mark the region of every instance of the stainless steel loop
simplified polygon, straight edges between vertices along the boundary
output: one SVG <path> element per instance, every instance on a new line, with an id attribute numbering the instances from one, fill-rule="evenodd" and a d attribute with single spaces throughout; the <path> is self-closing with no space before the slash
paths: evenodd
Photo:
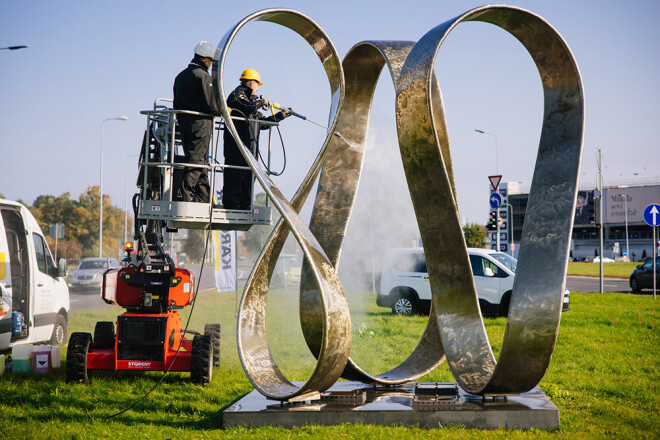
<path id="1" fill-rule="evenodd" d="M 249 166 L 282 217 L 258 259 L 241 298 L 237 334 L 239 354 L 248 378 L 263 395 L 278 400 L 296 399 L 329 388 L 340 376 L 373 384 L 396 384 L 413 380 L 433 370 L 446 357 L 457 382 L 464 390 L 476 394 L 510 394 L 528 391 L 540 382 L 550 361 L 558 333 L 581 155 L 584 119 L 584 100 L 580 75 L 573 56 L 560 35 L 543 18 L 522 9 L 508 6 L 486 6 L 473 9 L 432 29 L 417 42 L 369 41 L 354 45 L 341 64 L 331 41 L 315 23 L 295 10 L 271 9 L 249 15 L 223 37 L 213 66 L 214 82 L 222 113 Z M 448 133 L 440 89 L 434 71 L 434 60 L 444 40 L 454 27 L 465 21 L 481 21 L 496 25 L 515 36 L 531 55 L 539 70 L 544 92 L 543 125 L 520 247 L 519 259 L 505 335 L 499 358 L 496 362 L 486 334 L 461 227 L 451 159 Z M 427 326 L 415 350 L 406 360 L 388 372 L 375 375 L 365 372 L 350 358 L 351 326 L 349 309 L 336 273 L 359 182 L 373 94 L 383 65 L 388 65 L 396 91 L 396 120 L 402 160 L 425 251 L 432 294 L 432 307 Z M 330 131 L 316 159 L 292 200 L 288 203 L 241 142 L 226 107 L 222 77 L 226 53 L 237 31 L 250 21 L 270 21 L 288 27 L 303 36 L 316 51 L 325 68 L 331 86 L 332 100 Z M 265 333 L 265 308 L 269 282 L 288 233 L 292 232 L 306 256 L 301 278 L 300 315 L 304 338 L 318 361 L 309 381 L 299 388 L 285 378 L 273 359 Z M 322 168 L 310 228 L 304 225 L 298 214 Z"/>
<path id="2" fill-rule="evenodd" d="M 356 44 L 342 61 L 346 80 L 346 95 L 342 112 L 337 124 L 337 130 L 342 134 L 341 138 L 333 137 L 328 147 L 310 224 L 310 228 L 325 250 L 333 265 L 338 267 L 343 242 L 356 196 L 363 159 L 373 96 L 382 68 L 387 65 L 396 89 L 399 81 L 400 72 L 405 60 L 415 43 L 402 41 L 368 41 Z M 398 384 L 414 380 L 430 372 L 445 359 L 437 326 L 437 318 L 432 311 L 420 341 L 410 356 L 392 370 L 373 376 L 362 369 L 350 357 L 342 378 L 368 383 L 385 385 Z M 308 287 L 313 281 L 304 263 L 301 275 L 301 288 L 300 305 L 303 334 L 312 353 L 318 356 L 321 339 L 319 322 L 322 318 L 320 305 Z M 441 104 L 439 88 L 434 76 L 432 89 L 436 103 Z"/>
<path id="3" fill-rule="evenodd" d="M 401 153 L 425 251 L 435 311 L 448 363 L 459 385 L 467 391 L 476 394 L 504 394 L 528 391 L 541 380 L 550 361 L 559 327 L 582 146 L 584 112 L 582 84 L 577 66 L 569 49 L 559 34 L 542 18 L 522 9 L 505 6 L 484 6 L 470 11 L 438 26 L 424 35 L 411 51 L 402 69 L 396 100 L 396 112 Z M 443 134 L 447 132 L 444 114 L 435 114 L 439 108 L 430 92 L 436 54 L 445 38 L 454 27 L 465 21 L 480 21 L 493 24 L 509 32 L 521 42 L 537 65 L 544 90 L 544 116 L 536 164 L 528 202 L 506 332 L 498 362 L 494 358 L 483 324 L 459 218 L 447 154 L 443 144 L 448 141 Z"/>
<path id="4" fill-rule="evenodd" d="M 291 400 L 329 388 L 339 378 L 349 356 L 351 341 L 351 326 L 348 306 L 341 285 L 334 269 L 317 240 L 300 218 L 298 214 L 318 175 L 330 136 L 325 141 L 315 161 L 294 198 L 289 203 L 273 183 L 240 139 L 226 105 L 223 79 L 225 58 L 232 41 L 240 29 L 248 23 L 256 21 L 268 21 L 287 27 L 302 36 L 316 52 L 326 71 L 331 90 L 330 129 L 334 131 L 344 96 L 344 79 L 339 56 L 331 41 L 320 27 L 310 19 L 297 11 L 282 9 L 267 9 L 248 16 L 227 32 L 220 42 L 213 65 L 214 86 L 218 103 L 227 128 L 235 139 L 243 156 L 254 173 L 257 180 L 282 217 L 261 254 L 249 278 L 240 302 L 237 329 L 237 344 L 242 365 L 248 377 L 257 390 L 269 398 L 283 400 Z M 308 381 L 301 387 L 294 385 L 282 374 L 271 353 L 266 334 L 266 298 L 272 273 L 283 244 L 290 230 L 294 234 L 310 267 L 314 281 L 314 292 L 318 297 L 323 313 L 321 324 L 322 340 L 317 365 Z"/>

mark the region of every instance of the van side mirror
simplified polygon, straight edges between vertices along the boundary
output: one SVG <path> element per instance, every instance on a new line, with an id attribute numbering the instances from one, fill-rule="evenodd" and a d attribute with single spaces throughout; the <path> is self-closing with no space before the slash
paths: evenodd
<path id="1" fill-rule="evenodd" d="M 57 277 L 65 277 L 67 274 L 67 264 L 66 259 L 62 258 L 58 259 L 58 264 Z"/>
<path id="2" fill-rule="evenodd" d="M 485 269 L 484 267 L 484 276 L 489 277 L 493 277 L 494 275 L 494 273 L 490 267 L 486 267 Z"/>

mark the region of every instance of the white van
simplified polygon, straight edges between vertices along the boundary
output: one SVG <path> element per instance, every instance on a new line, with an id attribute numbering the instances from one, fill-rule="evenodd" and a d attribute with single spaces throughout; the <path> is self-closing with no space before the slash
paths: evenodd
<path id="1" fill-rule="evenodd" d="M 381 267 L 380 290 L 377 297 L 377 306 L 391 308 L 393 313 L 405 315 L 428 312 L 431 304 L 431 290 L 423 248 L 413 248 L 391 249 L 384 254 Z M 517 263 L 516 259 L 507 254 L 487 249 L 468 248 L 468 252 L 477 293 L 482 314 L 507 316 L 509 307 Z M 562 310 L 569 310 L 570 292 L 565 290 Z"/>
<path id="2" fill-rule="evenodd" d="M 63 278 L 66 274 L 66 260 L 61 259 L 56 267 L 43 234 L 36 220 L 26 207 L 18 203 L 0 199 L 0 352 L 18 344 L 48 342 L 55 346 L 66 343 L 69 312 L 69 292 L 66 282 Z"/>

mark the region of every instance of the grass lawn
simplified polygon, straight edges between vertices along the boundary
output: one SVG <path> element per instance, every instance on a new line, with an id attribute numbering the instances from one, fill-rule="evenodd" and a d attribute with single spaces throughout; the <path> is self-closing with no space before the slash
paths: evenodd
<path id="1" fill-rule="evenodd" d="M 64 369 L 50 375 L 6 374 L 0 377 L 0 430 L 3 438 L 182 438 L 289 438 L 296 439 L 373 438 L 380 439 L 457 438 L 479 439 L 528 438 L 650 438 L 660 438 L 660 344 L 655 302 L 649 295 L 571 293 L 571 311 L 564 313 L 556 350 L 541 386 L 560 410 L 561 429 L 554 431 L 483 431 L 449 427 L 430 429 L 360 425 L 344 425 L 332 427 L 309 426 L 290 430 L 275 428 L 222 428 L 222 410 L 252 390 L 238 359 L 235 340 L 234 293 L 214 293 L 207 291 L 200 294 L 190 328 L 202 331 L 204 323 L 222 323 L 222 365 L 215 369 L 212 384 L 206 387 L 190 385 L 187 373 L 171 373 L 149 398 L 134 409 L 112 419 L 108 418 L 144 395 L 161 378 L 159 373 L 95 373 L 91 384 L 70 384 L 64 383 Z M 374 296 L 366 293 L 349 297 L 353 321 L 353 358 L 366 370 L 377 373 L 394 366 L 407 356 L 416 344 L 427 318 L 392 316 L 388 310 L 376 307 Z M 274 291 L 269 297 L 267 321 L 269 338 L 275 357 L 284 373 L 290 380 L 306 380 L 316 364 L 304 344 L 297 317 L 297 292 Z M 96 320 L 113 320 L 123 309 L 110 308 L 102 310 L 72 314 L 70 331 L 92 331 Z M 505 318 L 488 318 L 485 322 L 495 353 L 499 351 L 506 324 Z M 424 381 L 453 381 L 446 363 L 426 377 Z"/>
<path id="2" fill-rule="evenodd" d="M 603 271 L 604 277 L 611 278 L 617 278 L 628 279 L 631 272 L 639 265 L 643 262 L 613 262 L 611 263 L 603 263 Z M 600 273 L 600 264 L 591 262 L 569 262 L 568 265 L 567 276 L 583 276 L 598 277 Z"/>

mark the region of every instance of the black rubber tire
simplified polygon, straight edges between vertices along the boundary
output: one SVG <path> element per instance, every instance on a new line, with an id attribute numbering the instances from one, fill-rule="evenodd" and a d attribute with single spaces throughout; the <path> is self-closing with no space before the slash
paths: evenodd
<path id="1" fill-rule="evenodd" d="M 392 313 L 407 316 L 413 315 L 417 313 L 417 303 L 414 296 L 411 292 L 405 291 L 401 291 L 396 295 L 394 300 L 392 303 Z"/>
<path id="2" fill-rule="evenodd" d="M 212 365 L 213 361 L 213 346 L 211 336 L 207 335 L 195 335 L 192 342 L 191 361 L 191 381 L 195 384 L 206 386 L 211 382 L 213 369 Z"/>
<path id="3" fill-rule="evenodd" d="M 93 347 L 96 349 L 113 349 L 115 345 L 115 327 L 113 322 L 103 321 L 101 322 L 97 322 L 95 326 L 93 340 L 94 342 Z"/>
<path id="4" fill-rule="evenodd" d="M 499 315 L 503 317 L 508 317 L 509 309 L 510 307 L 511 293 L 510 291 L 505 293 L 502 297 L 499 307 Z"/>
<path id="5" fill-rule="evenodd" d="M 632 292 L 637 293 L 641 292 L 642 289 L 639 286 L 639 284 L 636 278 L 634 277 L 633 276 L 630 280 L 630 284 L 631 290 Z"/>
<path id="6" fill-rule="evenodd" d="M 87 369 L 87 355 L 92 344 L 92 335 L 88 333 L 75 332 L 70 336 L 66 360 L 66 383 L 86 383 L 90 380 L 92 371 Z"/>
<path id="7" fill-rule="evenodd" d="M 210 336 L 212 341 L 213 349 L 213 366 L 216 367 L 220 366 L 221 358 L 221 324 L 206 324 L 204 328 L 204 334 Z"/>
<path id="8" fill-rule="evenodd" d="M 50 345 L 57 345 L 62 346 L 66 343 L 67 337 L 67 324 L 66 320 L 64 316 L 58 313 L 55 323 L 53 331 L 51 338 L 49 342 Z"/>

